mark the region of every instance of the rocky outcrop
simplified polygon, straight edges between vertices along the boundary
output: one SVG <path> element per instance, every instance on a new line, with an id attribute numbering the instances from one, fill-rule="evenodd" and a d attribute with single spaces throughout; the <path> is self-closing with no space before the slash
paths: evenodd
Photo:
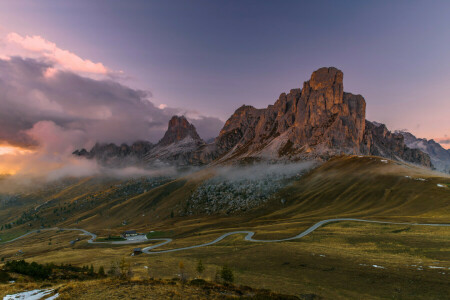
<path id="1" fill-rule="evenodd" d="M 199 136 L 194 126 L 188 122 L 184 116 L 173 116 L 169 122 L 167 131 L 164 136 L 153 149 L 146 154 L 143 161 L 148 165 L 155 165 L 167 164 L 179 166 L 200 165 L 209 162 L 210 159 L 203 161 L 202 159 L 203 155 L 201 154 L 206 144 Z"/>
<path id="2" fill-rule="evenodd" d="M 194 126 L 195 125 L 190 124 L 184 116 L 173 116 L 169 122 L 167 130 L 163 138 L 159 141 L 158 146 L 166 146 L 183 140 L 189 137 L 195 141 L 199 141 L 199 142 L 203 143 L 203 141 L 198 134 Z"/>
<path id="3" fill-rule="evenodd" d="M 405 143 L 403 135 L 390 132 L 385 125 L 375 122 L 370 122 L 366 120 L 366 129 L 364 135 L 364 139 L 362 147 L 363 153 L 378 156 L 380 156 L 396 160 L 410 162 L 431 168 L 432 164 L 429 156 L 425 153 L 418 149 L 410 149 Z"/>
<path id="4" fill-rule="evenodd" d="M 423 152 L 429 155 L 433 165 L 437 170 L 446 173 L 450 173 L 450 150 L 445 149 L 438 143 L 433 140 L 434 139 L 429 140 L 422 138 L 417 138 L 412 134 L 408 132 L 403 130 L 404 131 L 396 131 L 397 134 L 401 134 L 404 138 L 405 143 L 409 148 L 414 149 L 418 149 Z"/>
<path id="5" fill-rule="evenodd" d="M 227 160 L 249 158 L 288 159 L 309 159 L 314 158 L 325 159 L 338 154 L 351 154 L 378 155 L 394 159 L 411 162 L 430 167 L 431 165 L 429 157 L 421 151 L 408 148 L 405 144 L 402 137 L 388 131 L 384 125 L 378 126 L 365 120 L 365 113 L 366 103 L 362 96 L 343 92 L 343 72 L 333 67 L 319 69 L 312 74 L 310 80 L 305 82 L 302 89 L 292 89 L 288 94 L 282 93 L 277 101 L 265 109 L 257 109 L 251 106 L 242 106 L 229 118 L 215 141 L 216 153 L 221 160 Z"/>
<path id="6" fill-rule="evenodd" d="M 137 141 L 131 145 L 123 144 L 119 146 L 112 143 L 108 144 L 103 144 L 99 143 L 95 144 L 93 148 L 89 152 L 85 149 L 77 150 L 73 152 L 73 156 L 74 155 L 91 159 L 95 159 L 103 165 L 111 167 L 123 167 L 123 166 L 139 164 L 147 153 L 155 146 L 151 143 L 146 141 Z"/>
<path id="7" fill-rule="evenodd" d="M 168 130 L 156 146 L 144 147 L 147 151 L 143 156 L 141 150 L 131 156 L 136 157 L 148 165 L 163 163 L 168 163 L 179 166 L 208 164 L 214 161 L 218 163 L 251 159 L 280 160 L 325 159 L 338 154 L 347 154 L 378 155 L 390 158 L 419 164 L 430 167 L 431 163 L 428 155 L 419 150 L 407 147 L 401 134 L 391 133 L 384 125 L 366 121 L 365 116 L 366 102 L 362 96 L 344 92 L 342 71 L 332 67 L 321 68 L 311 74 L 311 79 L 303 83 L 303 87 L 292 89 L 288 94 L 282 93 L 276 102 L 264 109 L 259 109 L 246 105 L 239 107 L 226 122 L 219 135 L 213 143 L 207 144 L 199 137 L 194 126 L 183 117 L 174 116 L 169 122 Z M 88 157 L 106 157 L 109 161 L 112 157 L 123 158 L 130 150 L 125 146 L 106 145 L 99 148 L 95 148 L 89 152 L 82 150 L 75 154 Z"/>
<path id="8" fill-rule="evenodd" d="M 343 92 L 343 73 L 335 68 L 321 68 L 312 74 L 311 79 L 303 84 L 303 89 L 292 89 L 288 94 L 282 93 L 276 102 L 265 109 L 259 109 L 249 106 L 242 106 L 229 118 L 216 141 L 218 152 L 227 153 L 226 157 L 257 156 L 276 158 L 282 157 L 299 158 L 327 157 L 340 153 L 358 153 L 363 138 L 365 126 L 365 99 L 361 96 Z"/>

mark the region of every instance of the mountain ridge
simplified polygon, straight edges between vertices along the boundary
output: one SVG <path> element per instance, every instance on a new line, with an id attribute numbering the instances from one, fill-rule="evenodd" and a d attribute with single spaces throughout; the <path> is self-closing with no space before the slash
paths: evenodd
<path id="1" fill-rule="evenodd" d="M 313 72 L 310 79 L 303 83 L 303 88 L 291 89 L 289 93 L 282 93 L 273 105 L 259 109 L 252 106 L 244 105 L 238 108 L 226 122 L 213 143 L 207 144 L 198 135 L 193 125 L 183 116 L 174 116 L 169 122 L 168 129 L 163 138 L 155 145 L 151 144 L 141 148 L 145 153 L 138 152 L 132 155 L 132 163 L 146 166 L 161 162 L 177 166 L 198 165 L 205 165 L 214 161 L 220 163 L 251 159 L 264 160 L 308 160 L 313 159 L 326 160 L 334 156 L 343 154 L 354 155 L 377 155 L 396 160 L 414 163 L 430 168 L 432 164 L 429 155 L 418 149 L 413 149 L 407 146 L 402 135 L 388 130 L 385 125 L 370 122 L 365 119 L 366 102 L 363 96 L 344 92 L 342 71 L 333 67 L 324 67 Z M 74 152 L 75 155 L 91 158 L 104 155 L 82 149 Z M 121 157 L 123 151 L 117 151 L 117 157 Z"/>
<path id="2" fill-rule="evenodd" d="M 418 149 L 429 155 L 434 167 L 438 170 L 446 173 L 450 173 L 450 150 L 444 148 L 438 143 L 432 139 L 428 140 L 424 138 L 418 138 L 409 132 L 405 130 L 396 130 L 396 133 L 403 135 L 407 146 L 412 149 Z"/>

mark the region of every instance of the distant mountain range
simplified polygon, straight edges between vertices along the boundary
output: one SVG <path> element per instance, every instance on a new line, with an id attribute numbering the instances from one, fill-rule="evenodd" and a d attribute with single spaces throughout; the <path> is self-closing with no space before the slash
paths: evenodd
<path id="1" fill-rule="evenodd" d="M 382 124 L 366 121 L 365 116 L 366 102 L 362 96 L 343 92 L 343 73 L 338 69 L 331 67 L 319 69 L 313 73 L 309 81 L 304 82 L 303 88 L 292 89 L 288 94 L 282 93 L 276 102 L 264 109 L 258 109 L 246 105 L 239 107 L 226 122 L 218 137 L 208 143 L 202 140 L 197 133 L 195 127 L 182 116 L 174 116 L 169 122 L 168 129 L 163 138 L 156 144 L 143 141 L 136 142 L 131 145 L 97 144 L 89 151 L 83 149 L 75 151 L 75 155 L 97 160 L 103 164 L 115 167 L 138 164 L 142 166 L 167 165 L 185 166 L 238 161 L 259 160 L 290 160 L 295 161 L 309 159 L 325 160 L 338 154 L 375 155 L 421 165 L 429 168 L 433 167 L 431 156 L 435 153 L 408 143 L 409 137 L 405 140 L 404 134 L 399 132 L 392 133 Z"/>
<path id="2" fill-rule="evenodd" d="M 444 148 L 438 143 L 433 140 L 434 139 L 429 140 L 422 138 L 417 138 L 412 134 L 404 130 L 396 131 L 396 133 L 404 135 L 405 144 L 410 148 L 414 149 L 418 149 L 429 155 L 431 159 L 433 166 L 438 170 L 443 172 L 450 173 L 450 149 L 448 150 Z"/>

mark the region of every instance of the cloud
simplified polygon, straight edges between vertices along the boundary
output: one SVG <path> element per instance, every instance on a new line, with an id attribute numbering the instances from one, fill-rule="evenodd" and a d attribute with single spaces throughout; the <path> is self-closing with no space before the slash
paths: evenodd
<path id="1" fill-rule="evenodd" d="M 83 59 L 70 51 L 59 48 L 56 44 L 47 40 L 40 36 L 35 35 L 33 36 L 22 36 L 14 32 L 12 32 L 7 35 L 6 40 L 9 43 L 15 44 L 23 49 L 23 50 L 32 52 L 46 58 L 60 68 L 66 70 L 76 72 L 98 74 L 105 75 L 112 71 L 110 71 L 100 62 L 95 63 L 88 59 Z"/>
<path id="2" fill-rule="evenodd" d="M 13 145 L 28 147 L 37 145 L 39 139 L 30 131 L 38 122 L 47 121 L 62 129 L 77 133 L 77 138 L 72 140 L 72 146 L 78 148 L 97 142 L 131 143 L 137 140 L 148 140 L 155 142 L 161 138 L 167 128 L 167 122 L 173 114 L 183 114 L 188 115 L 189 111 L 183 109 L 167 107 L 163 109 L 155 106 L 150 99 L 152 95 L 147 92 L 130 88 L 112 80 L 98 80 L 81 76 L 67 71 L 58 71 L 50 77 L 46 76 L 47 70 L 52 67 L 51 63 L 17 57 L 12 57 L 8 60 L 0 60 L 0 128 L 0 141 L 5 141 Z M 224 123 L 218 118 L 195 115 L 196 118 L 189 118 L 196 127 L 203 138 L 215 137 Z M 49 123 L 43 123 L 39 126 L 47 125 L 47 129 Z"/>
<path id="3" fill-rule="evenodd" d="M 110 79 L 96 79 L 85 77 L 70 71 L 59 70 L 52 72 L 51 76 L 47 73 L 55 66 L 51 62 L 11 56 L 8 60 L 0 60 L 0 120 L 0 144 L 6 144 L 36 151 L 45 156 L 32 160 L 35 165 L 31 167 L 31 160 L 24 159 L 29 165 L 13 160 L 19 166 L 27 168 L 44 167 L 46 161 L 51 167 L 60 162 L 43 160 L 42 157 L 52 155 L 68 155 L 76 149 L 92 147 L 96 142 L 131 143 L 138 140 L 148 140 L 155 143 L 163 136 L 170 118 L 175 114 L 189 115 L 189 111 L 180 108 L 158 107 L 152 104 L 150 92 L 134 89 Z M 205 139 L 216 136 L 224 123 L 219 119 L 195 114 L 194 118 L 189 118 L 196 127 L 200 135 Z M 0 163 L 5 164 L 4 158 Z"/>
<path id="4" fill-rule="evenodd" d="M 96 142 L 121 144 L 144 140 L 156 142 L 163 136 L 170 118 L 174 115 L 185 115 L 196 127 L 201 137 L 207 139 L 218 134 L 223 124 L 222 120 L 181 108 L 168 107 L 166 104 L 154 105 L 151 92 L 131 88 L 121 81 L 125 78 L 122 71 L 113 71 L 100 62 L 95 62 L 81 57 L 70 51 L 62 49 L 55 44 L 40 36 L 23 36 L 14 32 L 5 35 L 0 31 L 0 172 L 39 174 L 43 169 L 48 176 L 52 171 L 57 178 L 62 174 L 82 174 L 81 169 L 89 170 L 88 173 L 97 172 L 98 166 L 82 164 L 70 155 L 75 149 L 84 148 L 90 149 Z"/>

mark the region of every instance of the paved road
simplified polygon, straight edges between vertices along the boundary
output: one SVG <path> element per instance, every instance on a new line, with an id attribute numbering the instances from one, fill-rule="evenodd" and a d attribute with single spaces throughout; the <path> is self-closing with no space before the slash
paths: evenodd
<path id="1" fill-rule="evenodd" d="M 227 237 L 236 234 L 246 234 L 244 240 L 251 242 L 279 242 L 288 241 L 292 240 L 299 239 L 309 234 L 318 228 L 325 224 L 335 222 L 348 221 L 352 221 L 373 223 L 386 224 L 403 225 L 426 226 L 450 226 L 450 224 L 436 224 L 414 223 L 389 222 L 387 221 L 377 221 L 360 219 L 348 218 L 338 218 L 334 219 L 329 219 L 318 222 L 304 231 L 295 236 L 289 238 L 272 240 L 262 240 L 252 239 L 255 233 L 252 231 L 235 231 L 226 233 L 214 240 L 210 242 L 202 244 L 179 248 L 169 249 L 168 250 L 150 251 L 154 249 L 162 246 L 171 242 L 173 239 L 157 239 L 160 240 L 165 240 L 162 243 L 150 246 L 142 249 L 144 253 L 151 254 L 165 253 L 185 250 L 203 247 L 215 244 Z"/>
<path id="2" fill-rule="evenodd" d="M 401 225 L 424 226 L 434 226 L 438 227 L 445 226 L 450 226 L 450 224 L 438 224 L 416 223 L 407 223 L 397 222 L 379 221 L 359 219 L 349 218 L 338 218 L 334 219 L 329 219 L 318 222 L 304 231 L 293 237 L 283 239 L 267 240 L 252 239 L 255 233 L 252 231 L 235 231 L 226 233 L 217 238 L 213 241 L 201 244 L 178 248 L 168 249 L 169 250 L 152 251 L 152 250 L 172 242 L 173 240 L 169 238 L 149 239 L 142 239 L 121 241 L 103 242 L 96 242 L 97 235 L 94 234 L 83 229 L 73 228 L 50 228 L 31 231 L 21 236 L 9 241 L 3 243 L 8 243 L 22 238 L 39 231 L 57 230 L 64 231 L 80 231 L 87 235 L 91 236 L 87 243 L 96 244 L 126 244 L 141 243 L 144 241 L 162 241 L 160 243 L 143 248 L 142 251 L 147 254 L 153 254 L 166 253 L 191 249 L 209 246 L 217 243 L 229 236 L 237 234 L 246 234 L 244 240 L 251 242 L 260 242 L 264 243 L 273 242 L 280 242 L 293 240 L 302 238 L 311 233 L 318 228 L 328 223 L 336 222 L 349 221 L 372 223 Z"/>
<path id="3" fill-rule="evenodd" d="M 131 239 L 123 241 L 112 241 L 96 242 L 97 235 L 86 230 L 77 228 L 59 228 L 55 227 L 53 228 L 48 228 L 33 230 L 23 235 L 11 240 L 4 242 L 0 242 L 0 244 L 10 243 L 17 240 L 25 237 L 31 234 L 40 232 L 45 231 L 79 231 L 87 235 L 91 236 L 91 237 L 88 241 L 88 243 L 95 244 L 128 244 L 141 243 L 149 240 L 145 237 L 139 238 L 134 237 Z"/>

